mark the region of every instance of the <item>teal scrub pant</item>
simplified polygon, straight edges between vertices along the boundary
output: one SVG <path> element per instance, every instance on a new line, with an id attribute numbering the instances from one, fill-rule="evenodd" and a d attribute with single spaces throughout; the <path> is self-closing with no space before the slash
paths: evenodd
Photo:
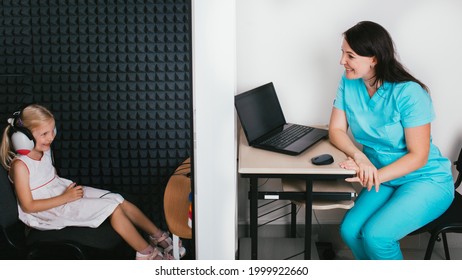
<path id="1" fill-rule="evenodd" d="M 454 189 L 452 179 L 444 182 L 437 182 L 428 177 L 426 180 L 416 180 L 397 186 L 381 185 L 377 193 L 373 187 L 370 191 L 363 189 L 355 202 L 355 206 L 347 212 L 341 224 L 340 231 L 343 240 L 352 251 L 355 259 L 404 259 L 400 249 L 399 240 L 410 233 L 440 216 L 450 205 L 454 197 Z"/>

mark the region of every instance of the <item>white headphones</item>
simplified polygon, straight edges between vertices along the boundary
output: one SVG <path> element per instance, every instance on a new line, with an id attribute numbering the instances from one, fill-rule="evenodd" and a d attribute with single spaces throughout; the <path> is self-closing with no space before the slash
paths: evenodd
<path id="1" fill-rule="evenodd" d="M 14 149 L 16 153 L 23 155 L 28 155 L 35 145 L 35 140 L 30 130 L 24 127 L 20 118 L 22 111 L 23 110 L 13 113 L 13 118 L 9 118 L 8 121 L 11 127 L 10 132 L 10 139 L 12 143 Z"/>
<path id="2" fill-rule="evenodd" d="M 21 118 L 22 110 L 13 113 L 13 117 L 8 119 L 8 123 L 9 123 L 11 127 L 10 132 L 10 139 L 14 150 L 17 154 L 26 155 L 30 153 L 35 146 L 36 142 L 31 131 L 25 127 L 24 128 Z M 55 136 L 57 131 L 55 126 L 54 130 Z"/>

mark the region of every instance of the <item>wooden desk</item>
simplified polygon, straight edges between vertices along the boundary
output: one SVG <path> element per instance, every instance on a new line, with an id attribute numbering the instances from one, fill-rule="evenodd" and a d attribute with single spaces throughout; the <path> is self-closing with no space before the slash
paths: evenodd
<path id="1" fill-rule="evenodd" d="M 338 163 L 346 159 L 346 155 L 342 152 L 334 147 L 328 140 L 322 140 L 298 156 L 287 155 L 250 147 L 243 132 L 240 132 L 239 150 L 238 173 L 245 178 L 249 178 L 250 184 L 250 227 L 251 249 L 251 259 L 257 259 L 258 245 L 258 199 L 265 199 L 266 194 L 258 191 L 258 178 L 296 178 L 305 180 L 306 184 L 306 192 L 279 192 L 276 199 L 299 200 L 303 200 L 306 202 L 305 225 L 305 259 L 311 259 L 311 235 L 312 189 L 313 181 L 317 180 L 343 178 L 354 176 L 355 172 L 351 170 L 346 170 L 339 167 Z M 324 153 L 331 154 L 334 158 L 334 163 L 322 166 L 316 166 L 311 163 L 311 158 Z M 274 196 L 273 192 L 270 196 Z"/>

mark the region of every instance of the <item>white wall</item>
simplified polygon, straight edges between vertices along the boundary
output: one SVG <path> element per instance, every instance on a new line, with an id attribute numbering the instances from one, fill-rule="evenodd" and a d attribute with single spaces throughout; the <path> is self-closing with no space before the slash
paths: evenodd
<path id="1" fill-rule="evenodd" d="M 343 67 L 339 65 L 341 34 L 360 20 L 369 20 L 377 22 L 386 28 L 393 38 L 402 62 L 413 74 L 430 88 L 437 116 L 432 128 L 433 141 L 441 150 L 443 154 L 454 160 L 462 144 L 462 90 L 459 82 L 462 77 L 462 0 L 391 0 L 387 1 L 355 0 L 237 0 L 237 93 L 241 92 L 270 81 L 274 81 L 287 121 L 309 124 L 323 124 L 328 123 L 331 108 Z M 239 221 L 246 224 L 248 219 L 245 181 L 239 179 Z"/>
<path id="2" fill-rule="evenodd" d="M 236 193 L 239 189 L 239 222 L 247 223 L 246 180 L 240 180 L 236 190 L 235 125 L 234 94 L 270 81 L 275 83 L 283 107 L 289 121 L 311 124 L 328 122 L 331 106 L 342 70 L 339 64 L 341 33 L 360 20 L 371 20 L 379 22 L 391 33 L 403 62 L 414 74 L 431 88 L 437 116 L 433 126 L 433 138 L 444 154 L 453 159 L 462 143 L 461 107 L 462 97 L 460 86 L 462 57 L 462 33 L 459 28 L 462 24 L 462 2 L 457 0 L 391 0 L 387 1 L 355 0 L 193 0 L 193 83 L 195 119 L 195 195 L 197 258 L 202 259 L 234 259 L 235 249 Z M 218 140 L 213 142 L 208 139 L 212 135 L 218 135 Z M 335 217 L 321 217 L 321 221 L 337 219 Z"/>
<path id="3" fill-rule="evenodd" d="M 195 219 L 196 258 L 202 260 L 234 259 L 236 247 L 236 175 L 234 98 L 235 92 L 235 66 L 236 62 L 235 45 L 235 2 L 231 0 L 193 0 L 193 79 L 194 139 Z"/>

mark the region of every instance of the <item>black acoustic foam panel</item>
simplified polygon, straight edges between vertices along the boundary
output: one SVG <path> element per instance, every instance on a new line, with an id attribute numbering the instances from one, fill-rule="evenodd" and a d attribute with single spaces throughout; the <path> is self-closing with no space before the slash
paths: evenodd
<path id="1" fill-rule="evenodd" d="M 58 135 L 53 148 L 57 166 L 61 175 L 83 184 L 136 195 L 140 201 L 139 206 L 157 223 L 161 222 L 163 189 L 170 174 L 191 152 L 192 109 L 191 60 L 191 1 L 131 0 L 66 0 L 3 0 L 0 9 L 0 112 L 5 126 L 7 117 L 21 104 L 34 102 L 42 104 L 52 110 L 57 122 Z"/>

